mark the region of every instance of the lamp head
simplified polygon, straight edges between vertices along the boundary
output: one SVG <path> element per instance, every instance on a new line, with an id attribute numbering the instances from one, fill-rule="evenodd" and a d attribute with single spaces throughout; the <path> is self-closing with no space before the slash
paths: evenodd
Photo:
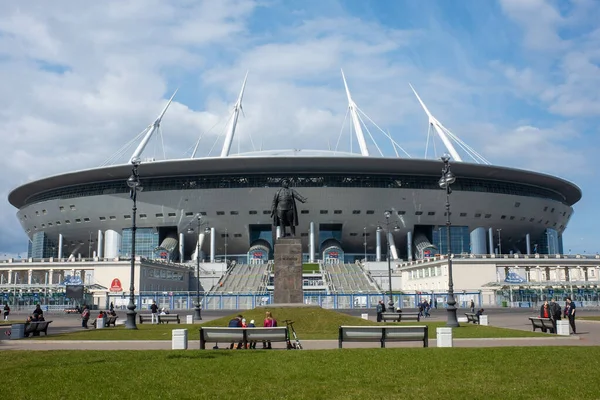
<path id="1" fill-rule="evenodd" d="M 207 234 L 210 234 L 211 230 L 209 227 L 206 227 L 204 231 L 206 235 Z"/>
<path id="2" fill-rule="evenodd" d="M 377 232 L 381 232 L 383 230 L 381 226 L 377 226 L 376 230 Z"/>
<path id="3" fill-rule="evenodd" d="M 394 230 L 395 232 L 399 232 L 400 231 L 400 227 L 397 225 L 395 225 Z"/>
<path id="4" fill-rule="evenodd" d="M 135 189 L 139 187 L 140 186 L 140 182 L 138 177 L 133 174 L 128 178 L 127 183 L 127 184 L 130 188 Z"/>
<path id="5" fill-rule="evenodd" d="M 194 229 L 190 227 L 191 228 L 188 228 L 187 232 L 189 233 L 193 233 L 194 231 Z"/>
<path id="6" fill-rule="evenodd" d="M 141 163 L 141 159 L 139 157 L 135 157 L 131 159 L 131 164 L 135 167 L 139 166 Z"/>
<path id="7" fill-rule="evenodd" d="M 385 218 L 388 219 L 390 218 L 391 214 L 391 212 L 389 211 L 385 211 L 384 214 Z"/>
<path id="8" fill-rule="evenodd" d="M 451 158 L 449 154 L 445 153 L 445 154 L 441 156 L 441 160 L 445 163 L 448 163 L 449 162 Z"/>

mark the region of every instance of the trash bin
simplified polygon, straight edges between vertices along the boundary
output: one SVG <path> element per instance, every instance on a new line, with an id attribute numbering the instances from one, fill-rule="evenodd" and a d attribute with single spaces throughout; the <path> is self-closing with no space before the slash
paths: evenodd
<path id="1" fill-rule="evenodd" d="M 25 324 L 12 324 L 10 338 L 12 340 L 22 339 L 26 336 L 24 334 L 25 328 Z"/>
<path id="2" fill-rule="evenodd" d="M 569 336 L 570 334 L 570 329 L 568 320 L 557 320 L 556 323 L 556 334 L 558 335 L 565 336 Z"/>
<path id="3" fill-rule="evenodd" d="M 453 347 L 453 341 L 452 328 L 448 327 L 438 327 L 437 329 L 436 327 L 437 343 L 437 347 Z"/>
<path id="4" fill-rule="evenodd" d="M 105 327 L 105 321 L 107 321 L 103 318 L 97 318 L 96 321 L 96 329 L 104 329 Z"/>
<path id="5" fill-rule="evenodd" d="M 479 318 L 479 324 L 483 326 L 488 326 L 488 315 L 480 315 Z"/>
<path id="6" fill-rule="evenodd" d="M 502 301 L 502 307 L 508 307 L 508 302 L 506 301 Z"/>
<path id="7" fill-rule="evenodd" d="M 189 324 L 193 324 L 194 322 L 194 316 L 192 315 L 187 315 L 186 318 L 186 323 Z"/>
<path id="8" fill-rule="evenodd" d="M 186 329 L 175 329 L 173 330 L 172 331 L 172 350 L 186 350 L 188 347 L 188 342 L 187 338 L 188 330 Z"/>
<path id="9" fill-rule="evenodd" d="M 361 316 L 362 319 L 367 320 L 369 319 L 369 317 L 368 313 L 362 313 Z"/>

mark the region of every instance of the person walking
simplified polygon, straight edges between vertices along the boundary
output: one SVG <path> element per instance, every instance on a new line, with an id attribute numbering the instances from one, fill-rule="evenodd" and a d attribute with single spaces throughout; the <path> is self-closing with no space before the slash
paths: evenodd
<path id="1" fill-rule="evenodd" d="M 10 312 L 10 308 L 8 304 L 5 304 L 3 309 L 4 313 L 4 320 L 7 321 L 8 321 Z"/>
<path id="2" fill-rule="evenodd" d="M 470 309 L 471 313 L 474 313 L 475 309 L 475 304 L 473 299 L 471 299 L 470 304 Z"/>
<path id="3" fill-rule="evenodd" d="M 82 310 L 81 316 L 82 322 L 82 326 L 84 329 L 88 329 L 88 326 L 87 326 L 90 316 L 90 311 L 87 305 L 84 305 L 83 312 Z"/>
<path id="4" fill-rule="evenodd" d="M 575 316 L 575 312 L 576 308 L 575 303 L 570 299 L 572 298 L 568 297 L 566 299 L 566 304 L 564 312 L 564 316 L 569 319 L 569 323 L 573 332 L 573 334 L 576 334 Z"/>
<path id="5" fill-rule="evenodd" d="M 151 316 L 152 314 L 151 323 L 154 324 L 158 324 L 159 323 L 158 316 L 158 307 L 155 301 L 154 300 L 150 308 L 151 310 Z"/>
<path id="6" fill-rule="evenodd" d="M 376 308 L 377 322 L 381 322 L 382 320 L 382 315 L 384 311 L 385 313 L 385 306 L 383 301 L 381 300 L 380 300 L 377 305 Z"/>

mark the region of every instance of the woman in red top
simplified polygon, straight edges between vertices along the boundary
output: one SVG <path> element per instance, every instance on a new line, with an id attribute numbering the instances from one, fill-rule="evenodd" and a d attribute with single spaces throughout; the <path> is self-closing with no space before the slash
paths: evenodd
<path id="1" fill-rule="evenodd" d="M 276 321 L 273 317 L 271 313 L 272 312 L 267 311 L 263 325 L 265 327 L 276 327 L 277 325 Z M 271 342 L 269 341 L 263 341 L 263 349 L 271 349 Z"/>
<path id="2" fill-rule="evenodd" d="M 551 318 L 551 314 L 549 306 L 548 301 L 545 301 L 540 310 L 540 318 Z M 546 333 L 547 331 L 547 329 L 545 328 L 541 328 L 542 332 Z"/>
<path id="3" fill-rule="evenodd" d="M 548 301 L 545 301 L 541 308 L 540 313 L 540 318 L 550 318 L 550 313 Z"/>

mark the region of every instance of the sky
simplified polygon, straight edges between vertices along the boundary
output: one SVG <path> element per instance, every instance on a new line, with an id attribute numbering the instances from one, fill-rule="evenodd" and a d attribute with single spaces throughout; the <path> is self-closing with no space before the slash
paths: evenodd
<path id="1" fill-rule="evenodd" d="M 0 256 L 26 252 L 28 242 L 6 197 L 18 185 L 47 176 L 101 165 L 107 160 L 124 163 L 138 143 L 122 148 L 155 119 L 175 89 L 180 88 L 162 123 L 162 135 L 150 142 L 143 156 L 159 159 L 188 157 L 199 139 L 198 157 L 219 155 L 224 129 L 245 75 L 249 72 L 233 153 L 264 149 L 335 149 L 358 152 L 346 114 L 348 106 L 340 71 L 343 67 L 355 103 L 413 157 L 425 157 L 429 121 L 408 85 L 412 84 L 437 119 L 495 165 L 528 169 L 559 176 L 577 184 L 584 191 L 564 236 L 564 252 L 593 253 L 600 251 L 600 216 L 595 200 L 600 194 L 595 162 L 600 144 L 600 10 L 597 0 L 464 0 L 460 1 L 382 0 L 218 0 L 142 0 L 90 2 L 54 0 L 51 8 L 43 1 L 3 2 L 0 17 L 0 135 L 5 150 L 0 164 Z M 370 123 L 366 123 L 385 156 L 395 156 L 389 140 Z M 440 156 L 442 142 L 429 140 L 428 157 Z M 368 144 L 372 154 L 377 152 L 373 143 Z"/>

